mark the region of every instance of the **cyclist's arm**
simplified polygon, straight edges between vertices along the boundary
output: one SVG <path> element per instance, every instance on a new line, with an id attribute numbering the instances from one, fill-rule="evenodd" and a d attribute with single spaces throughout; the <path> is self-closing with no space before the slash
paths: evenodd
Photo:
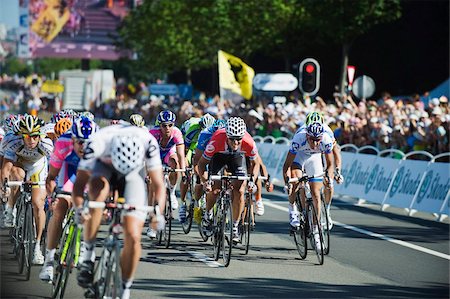
<path id="1" fill-rule="evenodd" d="M 269 176 L 267 175 L 269 175 L 266 167 L 262 160 L 261 156 L 258 154 L 257 158 L 260 166 L 260 169 L 262 176 L 267 177 Z"/>
<path id="2" fill-rule="evenodd" d="M 162 169 L 163 168 L 159 167 L 148 171 L 148 176 L 150 179 L 152 186 L 153 191 L 154 189 L 155 196 L 158 202 L 157 203 L 160 209 L 161 214 L 164 214 L 165 205 L 166 197 L 166 189 L 164 185 L 163 174 Z"/>
<path id="3" fill-rule="evenodd" d="M 204 152 L 197 148 L 196 148 L 194 157 L 193 158 L 192 164 L 194 168 L 195 173 L 200 174 L 198 166 L 198 163 L 203 153 Z"/>
<path id="4" fill-rule="evenodd" d="M 9 179 L 10 173 L 13 166 L 13 161 L 6 158 L 3 159 L 3 164 L 1 170 L 1 181 L 2 183 L 6 180 L 4 179 Z"/>
<path id="5" fill-rule="evenodd" d="M 180 144 L 176 145 L 176 151 L 180 165 L 181 170 L 186 168 L 185 163 L 185 154 L 184 156 L 185 150 L 185 145 L 183 144 Z"/>
<path id="6" fill-rule="evenodd" d="M 198 163 L 198 170 L 201 182 L 203 183 L 201 184 L 205 184 L 208 178 L 208 174 L 206 172 L 206 165 L 210 162 L 203 156 L 202 155 Z"/>
<path id="7" fill-rule="evenodd" d="M 55 167 L 51 165 L 50 164 L 49 171 L 46 181 L 46 187 L 47 195 L 52 195 L 50 194 L 54 191 L 56 184 L 55 180 L 60 170 L 60 168 Z"/>
<path id="8" fill-rule="evenodd" d="M 324 153 L 327 166 L 326 164 L 326 174 L 328 174 L 328 176 L 331 180 L 333 177 L 333 172 L 334 168 L 333 161 L 333 154 L 331 153 L 327 153 L 329 154 L 325 154 Z"/>
<path id="9" fill-rule="evenodd" d="M 288 152 L 288 153 L 285 160 L 283 167 L 283 176 L 285 183 L 290 177 L 290 169 L 293 161 L 294 161 L 296 154 L 294 154 L 290 152 Z"/>
<path id="10" fill-rule="evenodd" d="M 257 158 L 250 160 L 250 170 L 253 178 L 253 182 L 255 182 L 257 179 L 259 172 L 259 159 Z"/>
<path id="11" fill-rule="evenodd" d="M 341 153 L 340 147 L 336 142 L 335 145 L 333 147 L 333 154 L 335 166 L 336 168 L 343 169 L 341 168 L 342 164 Z"/>
<path id="12" fill-rule="evenodd" d="M 76 178 L 73 188 L 72 195 L 72 200 L 75 207 L 82 207 L 84 199 L 83 195 L 85 187 L 89 179 L 91 174 L 90 171 L 78 169 L 77 171 Z"/>

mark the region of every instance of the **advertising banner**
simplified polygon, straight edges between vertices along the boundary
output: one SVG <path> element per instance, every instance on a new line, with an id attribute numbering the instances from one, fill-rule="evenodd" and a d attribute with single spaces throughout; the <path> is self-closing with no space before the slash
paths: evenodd
<path id="1" fill-rule="evenodd" d="M 23 58 L 30 58 L 31 55 L 29 41 L 29 15 L 28 4 L 29 4 L 28 0 L 23 0 L 19 2 L 19 18 L 18 37 L 19 37 L 17 50 L 18 57 Z"/>
<path id="2" fill-rule="evenodd" d="M 387 204 L 398 207 L 402 207 L 409 208 L 414 196 L 420 185 L 422 177 L 428 166 L 428 163 L 423 161 L 409 160 L 402 160 L 399 166 L 398 170 L 388 191 L 386 195 L 385 200 L 382 204 Z"/>
<path id="3" fill-rule="evenodd" d="M 258 143 L 257 145 L 259 154 L 261 157 L 267 168 L 268 173 L 273 177 L 283 182 L 283 178 L 282 169 L 289 147 L 286 145 L 273 144 L 263 143 Z"/>
<path id="4" fill-rule="evenodd" d="M 377 203 L 381 204 L 385 197 L 387 191 L 393 179 L 396 170 L 401 160 L 398 160 L 390 158 L 386 158 L 378 157 L 374 163 L 369 175 L 366 181 L 364 189 L 364 196 L 361 197 L 368 201 Z"/>
<path id="5" fill-rule="evenodd" d="M 344 177 L 344 183 L 342 184 L 334 184 L 335 192 L 341 194 L 348 194 L 346 193 L 350 191 L 348 189 L 349 184 L 347 181 L 347 177 L 350 171 L 353 162 L 356 157 L 356 153 L 348 152 L 341 152 L 342 160 L 342 167 L 341 172 Z"/>
<path id="6" fill-rule="evenodd" d="M 414 200 L 412 207 L 412 209 L 434 213 L 440 213 L 448 215 L 449 213 L 449 205 L 444 205 L 442 212 L 441 209 L 444 202 L 450 191 L 450 163 L 431 163 L 427 169 L 424 179 Z"/>

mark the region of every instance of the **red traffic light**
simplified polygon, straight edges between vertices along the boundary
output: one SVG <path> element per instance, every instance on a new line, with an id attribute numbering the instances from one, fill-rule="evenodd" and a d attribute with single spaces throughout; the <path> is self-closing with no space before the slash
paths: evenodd
<path id="1" fill-rule="evenodd" d="M 312 64 L 307 64 L 305 68 L 305 70 L 307 73 L 311 73 L 315 71 L 315 66 Z"/>

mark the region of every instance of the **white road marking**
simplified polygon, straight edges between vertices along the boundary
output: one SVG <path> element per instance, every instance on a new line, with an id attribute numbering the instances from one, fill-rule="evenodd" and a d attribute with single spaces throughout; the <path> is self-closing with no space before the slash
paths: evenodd
<path id="1" fill-rule="evenodd" d="M 333 221 L 334 225 L 337 225 L 347 229 L 367 235 L 372 237 L 379 238 L 386 241 L 399 245 L 412 249 L 419 251 L 445 259 L 450 260 L 450 255 L 449 255 L 436 251 L 407 242 L 393 238 L 380 234 L 376 233 L 350 225 L 349 225 L 335 221 Z M 288 212 L 288 208 L 279 205 L 274 203 L 267 199 L 264 199 L 264 205 L 283 211 Z"/>
<path id="2" fill-rule="evenodd" d="M 223 267 L 223 265 L 203 254 L 198 252 L 192 251 L 188 251 L 188 253 L 197 259 L 204 263 L 210 267 L 214 268 Z"/>

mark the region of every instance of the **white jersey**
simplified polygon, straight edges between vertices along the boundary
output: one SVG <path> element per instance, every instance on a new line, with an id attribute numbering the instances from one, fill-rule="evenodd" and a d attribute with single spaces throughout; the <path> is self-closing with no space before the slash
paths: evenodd
<path id="1" fill-rule="evenodd" d="M 142 163 L 146 165 L 147 171 L 162 167 L 159 151 L 159 146 L 157 141 L 149 132 L 146 128 L 142 128 L 127 124 L 116 124 L 103 128 L 91 135 L 84 149 L 84 156 L 80 161 L 78 169 L 93 171 L 97 158 L 104 163 L 110 165 L 112 164 L 110 152 L 112 140 L 114 136 L 122 135 L 125 136 L 133 136 L 142 141 L 146 152 L 144 160 Z"/>
<path id="2" fill-rule="evenodd" d="M 306 130 L 298 130 L 294 136 L 290 145 L 289 152 L 296 155 L 301 152 L 307 155 L 310 155 L 318 153 L 322 153 L 329 154 L 332 152 L 333 145 L 333 141 L 331 137 L 327 134 L 323 134 L 322 140 L 319 144 L 318 148 L 312 149 L 307 141 L 307 137 Z"/>
<path id="3" fill-rule="evenodd" d="M 324 128 L 324 132 L 330 136 L 331 137 L 334 142 L 335 140 L 335 138 L 334 133 L 330 127 L 326 124 L 322 124 L 323 128 Z M 296 131 L 296 135 L 298 132 L 305 131 L 306 131 L 306 125 L 304 124 Z"/>
<path id="4" fill-rule="evenodd" d="M 45 159 L 52 154 L 54 148 L 53 143 L 51 139 L 46 137 L 42 138 L 34 149 L 30 149 L 25 146 L 24 141 L 22 136 L 18 135 L 12 135 L 12 137 L 5 138 L 4 148 L 4 158 L 12 161 L 21 163 L 23 165 L 32 165 L 36 163 L 42 159 Z"/>
<path id="5" fill-rule="evenodd" d="M 9 131 L 9 133 L 8 131 L 2 140 L 1 139 L 0 148 L 0 156 L 4 156 L 6 144 L 7 144 L 13 139 L 18 136 L 11 131 Z"/>

